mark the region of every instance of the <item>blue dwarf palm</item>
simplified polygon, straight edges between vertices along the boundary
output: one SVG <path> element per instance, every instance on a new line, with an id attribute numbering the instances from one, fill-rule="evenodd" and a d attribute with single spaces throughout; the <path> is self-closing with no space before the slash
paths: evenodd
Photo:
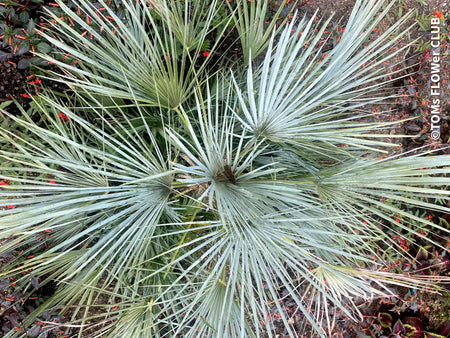
<path id="1" fill-rule="evenodd" d="M 248 56 L 248 66 L 209 74 L 206 66 L 191 63 L 188 72 L 172 72 L 158 61 L 168 49 L 175 53 L 175 39 L 184 46 L 173 68 L 190 58 L 189 48 L 199 49 L 209 29 L 200 30 L 184 21 L 183 10 L 171 1 L 151 2 L 154 8 L 126 3 L 129 14 L 119 28 L 126 41 L 111 32 L 74 50 L 68 42 L 77 35 L 63 24 L 59 33 L 67 42 L 49 39 L 81 60 L 81 66 L 71 66 L 65 80 L 74 88 L 74 96 L 57 96 L 47 91 L 34 99 L 34 109 L 42 114 L 47 125 L 36 125 L 24 110 L 21 119 L 8 115 L 24 132 L 18 135 L 3 128 L 0 132 L 2 142 L 11 144 L 0 151 L 2 166 L 0 178 L 10 183 L 1 190 L 0 205 L 15 204 L 15 208 L 0 212 L 0 238 L 15 238 L 1 247 L 1 253 L 22 249 L 34 252 L 42 245 L 35 238 L 40 233 L 51 233 L 46 240 L 47 248 L 26 261 L 14 259 L 3 273 L 11 275 L 24 269 L 59 283 L 57 293 L 30 316 L 30 321 L 47 308 L 72 308 L 73 320 L 83 324 L 92 318 L 90 308 L 98 306 L 102 295 L 106 314 L 96 315 L 99 335 L 135 337 L 238 337 L 272 335 L 267 314 L 275 308 L 291 337 L 297 332 L 282 301 L 286 293 L 319 335 L 325 336 L 323 329 L 332 315 L 332 306 L 355 318 L 357 311 L 346 305 L 355 297 L 368 298 L 389 293 L 388 288 L 374 287 L 373 281 L 389 283 L 395 276 L 371 269 L 374 261 L 383 267 L 382 247 L 398 250 L 387 231 L 418 234 L 411 221 L 446 231 L 412 213 L 400 205 L 446 212 L 450 209 L 433 201 L 439 198 L 448 199 L 448 193 L 440 188 L 448 183 L 450 156 L 393 154 L 379 160 L 377 154 L 393 146 L 382 133 L 391 123 L 363 123 L 362 118 L 371 116 L 366 107 L 387 98 L 380 93 L 383 62 L 395 55 L 386 53 L 397 43 L 388 37 L 404 22 L 404 18 L 364 49 L 360 48 L 376 23 L 390 10 L 381 11 L 382 1 L 358 1 L 339 44 L 320 59 L 315 48 L 327 26 L 295 17 L 278 35 L 260 35 L 260 45 L 269 47 L 260 65 L 252 63 L 255 46 L 242 44 Z M 156 47 L 143 34 L 158 14 L 165 26 Z M 144 78 L 139 75 L 143 64 L 133 63 L 125 67 L 123 54 L 132 59 L 145 55 L 148 68 Z M 398 276 L 397 284 L 427 286 L 426 281 Z M 214 11 L 201 7 L 204 22 L 213 23 Z M 187 8 L 198 6 L 201 1 L 185 1 Z M 400 215 L 405 222 L 395 225 L 394 215 Z M 370 61 L 377 71 L 362 67 Z M 77 14 L 62 6 L 75 21 Z M 402 202 L 384 204 L 379 198 Z M 89 2 L 79 1 L 88 12 Z M 255 1 L 251 8 L 268 2 Z M 103 44 L 109 46 L 108 52 L 98 47 Z M 58 118 L 62 112 L 69 121 Z"/>

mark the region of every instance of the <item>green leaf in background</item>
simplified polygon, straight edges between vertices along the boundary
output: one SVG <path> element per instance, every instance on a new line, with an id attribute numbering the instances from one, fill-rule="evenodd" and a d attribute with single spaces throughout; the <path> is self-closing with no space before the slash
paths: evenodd
<path id="1" fill-rule="evenodd" d="M 37 44 L 36 48 L 38 52 L 43 53 L 48 53 L 50 52 L 52 48 L 48 43 L 45 42 L 41 42 Z"/>

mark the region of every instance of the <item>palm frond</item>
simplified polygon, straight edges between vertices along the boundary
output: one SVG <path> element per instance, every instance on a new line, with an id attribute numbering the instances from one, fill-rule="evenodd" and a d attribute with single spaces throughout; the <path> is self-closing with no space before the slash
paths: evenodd
<path id="1" fill-rule="evenodd" d="M 58 2 L 61 9 L 72 21 L 81 26 L 85 32 L 82 36 L 68 24 L 52 14 L 56 23 L 53 35 L 42 33 L 45 38 L 78 63 L 69 64 L 63 61 L 55 60 L 45 55 L 41 56 L 67 70 L 67 75 L 55 74 L 54 80 L 63 82 L 79 88 L 95 92 L 103 96 L 134 100 L 143 105 L 159 106 L 174 108 L 187 99 L 195 86 L 206 78 L 205 70 L 208 60 L 200 61 L 199 56 L 207 36 L 211 39 L 211 31 L 216 38 L 211 44 L 209 51 L 213 52 L 226 26 L 224 22 L 212 23 L 220 6 L 215 0 L 206 8 L 204 3 L 196 0 L 186 1 L 183 9 L 177 1 L 168 0 L 158 1 L 157 11 L 150 6 L 137 2 L 123 2 L 124 9 L 122 17 L 101 0 L 99 2 L 106 11 L 99 13 L 89 1 L 82 0 L 78 3 L 81 13 L 90 19 L 86 22 L 78 13 L 67 6 L 62 1 Z M 193 13 L 190 8 L 198 8 Z"/>
<path id="2" fill-rule="evenodd" d="M 249 63 L 263 53 L 269 43 L 272 33 L 277 34 L 282 28 L 287 21 L 290 13 L 289 7 L 292 9 L 292 4 L 288 7 L 287 0 L 284 0 L 277 4 L 277 10 L 273 14 L 269 12 L 269 0 L 256 0 L 254 1 L 237 1 L 233 8 L 229 3 L 229 5 L 241 43 L 245 67 L 249 65 Z M 284 20 L 279 20 L 280 16 L 282 12 L 289 12 L 284 14 Z"/>
<path id="3" fill-rule="evenodd" d="M 362 47 L 363 42 L 367 39 L 372 26 L 385 15 L 390 6 L 382 13 L 378 15 L 381 3 L 368 0 L 353 12 L 352 21 L 343 34 L 341 41 L 332 49 L 324 52 L 323 45 L 319 46 L 328 22 L 319 27 L 312 18 L 307 22 L 304 18 L 298 25 L 295 19 L 283 29 L 276 45 L 273 34 L 264 61 L 256 71 L 248 67 L 246 84 L 244 88 L 234 79 L 235 88 L 239 101 L 238 117 L 243 125 L 256 135 L 273 142 L 292 144 L 308 159 L 316 162 L 320 159 L 337 161 L 353 150 L 377 150 L 381 147 L 393 147 L 391 143 L 378 141 L 381 128 L 386 128 L 393 123 L 380 123 L 360 122 L 364 119 L 370 119 L 371 113 L 363 111 L 365 105 L 378 103 L 387 96 L 375 93 L 390 80 L 380 80 L 384 77 L 382 64 L 393 57 L 407 46 L 392 53 L 388 52 L 399 40 L 390 40 L 391 33 L 399 29 L 408 17 L 403 18 L 377 39 Z M 408 30 L 397 34 L 397 39 L 401 39 Z"/>

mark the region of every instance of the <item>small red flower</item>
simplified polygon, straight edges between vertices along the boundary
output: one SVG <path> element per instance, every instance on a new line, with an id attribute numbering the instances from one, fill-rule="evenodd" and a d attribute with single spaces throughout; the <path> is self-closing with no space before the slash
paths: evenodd
<path id="1" fill-rule="evenodd" d="M 54 184 L 57 183 L 53 180 L 50 180 L 49 182 L 50 184 Z"/>
<path id="2" fill-rule="evenodd" d="M 14 205 L 7 205 L 8 210 L 9 209 L 13 209 L 14 207 Z"/>
<path id="3" fill-rule="evenodd" d="M 444 16 L 439 10 L 436 10 L 433 14 L 433 15 L 441 20 L 445 17 Z"/>
<path id="4" fill-rule="evenodd" d="M 208 57 L 210 54 L 210 52 L 204 52 L 203 55 L 204 57 Z"/>
<path id="5" fill-rule="evenodd" d="M 25 98 L 29 98 L 31 96 L 29 94 L 25 93 L 21 95 Z"/>
<path id="6" fill-rule="evenodd" d="M 70 119 L 62 112 L 61 111 L 58 115 L 59 118 L 64 121 L 68 121 Z"/>
<path id="7" fill-rule="evenodd" d="M 1 180 L 0 183 L 0 185 L 4 186 L 8 185 L 5 181 Z"/>

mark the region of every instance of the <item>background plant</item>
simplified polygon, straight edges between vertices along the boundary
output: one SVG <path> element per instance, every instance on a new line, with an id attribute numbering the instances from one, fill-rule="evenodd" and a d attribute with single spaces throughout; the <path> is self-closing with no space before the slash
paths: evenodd
<path id="1" fill-rule="evenodd" d="M 449 208 L 433 201 L 447 198 L 449 156 L 426 156 L 431 154 L 395 154 L 379 159 L 378 152 L 393 146 L 382 132 L 393 123 L 362 122 L 362 118 L 373 116 L 364 106 L 387 99 L 381 90 L 385 77 L 378 68 L 392 57 L 390 36 L 407 18 L 403 19 L 365 48 L 360 46 L 391 7 L 381 10 L 382 2 L 358 1 L 339 43 L 332 50 L 322 54 L 320 42 L 327 24 L 294 17 L 277 37 L 273 31 L 263 61 L 254 65 L 248 54 L 248 67 L 223 61 L 215 72 L 201 56 L 208 33 L 225 31 L 229 23 L 214 19 L 217 3 L 205 12 L 190 9 L 203 8 L 197 1 L 175 2 L 123 2 L 126 10 L 122 19 L 100 1 L 105 10 L 97 14 L 90 2 L 79 1 L 80 10 L 91 18 L 90 24 L 62 2 L 58 2 L 63 12 L 86 31 L 82 36 L 65 21 L 59 20 L 54 32 L 60 37 L 45 36 L 75 61 L 71 66 L 55 61 L 67 71 L 63 78 L 74 90 L 73 94 L 62 95 L 45 91 L 34 99 L 34 108 L 43 114 L 48 125 L 37 125 L 24 110 L 20 119 L 5 112 L 25 133 L 1 128 L 1 136 L 15 148 L 0 151 L 2 161 L 0 206 L 14 205 L 0 212 L 1 238 L 14 238 L 0 247 L 3 254 L 15 249 L 27 258 L 35 251 L 38 233 L 48 233 L 47 249 L 26 260 L 18 256 L 10 260 L 1 274 L 8 276 L 27 271 L 59 284 L 55 295 L 23 321 L 27 326 L 47 308 L 69 312 L 72 321 L 84 325 L 94 316 L 101 325 L 98 334 L 135 337 L 182 336 L 259 336 L 272 330 L 267 315 L 275 306 L 288 334 L 294 336 L 297 329 L 283 301 L 283 287 L 298 310 L 322 337 L 331 326 L 333 308 L 357 319 L 357 306 L 347 307 L 356 296 L 365 298 L 389 294 L 387 287 L 374 287 L 374 282 L 396 283 L 403 286 L 430 287 L 428 276 L 406 276 L 373 269 L 374 264 L 386 266 L 384 251 L 402 251 L 402 246 L 389 232 L 420 235 L 412 222 L 439 229 L 445 235 L 449 230 L 417 215 L 404 206 L 422 208 L 448 213 Z M 217 34 L 209 48 L 213 55 L 223 34 Z M 194 18 L 203 18 L 204 27 L 191 24 Z M 397 199 L 402 205 L 383 202 Z M 25 273 L 19 282 L 32 277 Z M 101 306 L 102 314 L 92 311 Z"/>
<path id="2" fill-rule="evenodd" d="M 65 55 L 59 55 L 57 50 L 54 45 L 45 41 L 39 32 L 48 31 L 55 22 L 49 19 L 51 13 L 61 20 L 65 20 L 76 30 L 81 34 L 83 33 L 81 26 L 74 23 L 71 18 L 64 13 L 56 3 L 42 0 L 12 1 L 8 1 L 0 3 L 0 62 L 15 61 L 19 69 L 48 66 L 48 62 L 35 55 L 37 53 L 45 53 L 61 60 L 66 60 Z M 121 17 L 123 9 L 119 1 L 111 1 L 109 5 L 110 9 Z M 76 3 L 69 0 L 65 0 L 63 3 L 73 9 L 77 10 Z M 102 8 L 98 2 L 92 2 L 91 5 L 97 9 Z M 86 20 L 84 14 L 80 12 L 80 16 Z M 101 29 L 93 25 L 93 28 Z"/>

